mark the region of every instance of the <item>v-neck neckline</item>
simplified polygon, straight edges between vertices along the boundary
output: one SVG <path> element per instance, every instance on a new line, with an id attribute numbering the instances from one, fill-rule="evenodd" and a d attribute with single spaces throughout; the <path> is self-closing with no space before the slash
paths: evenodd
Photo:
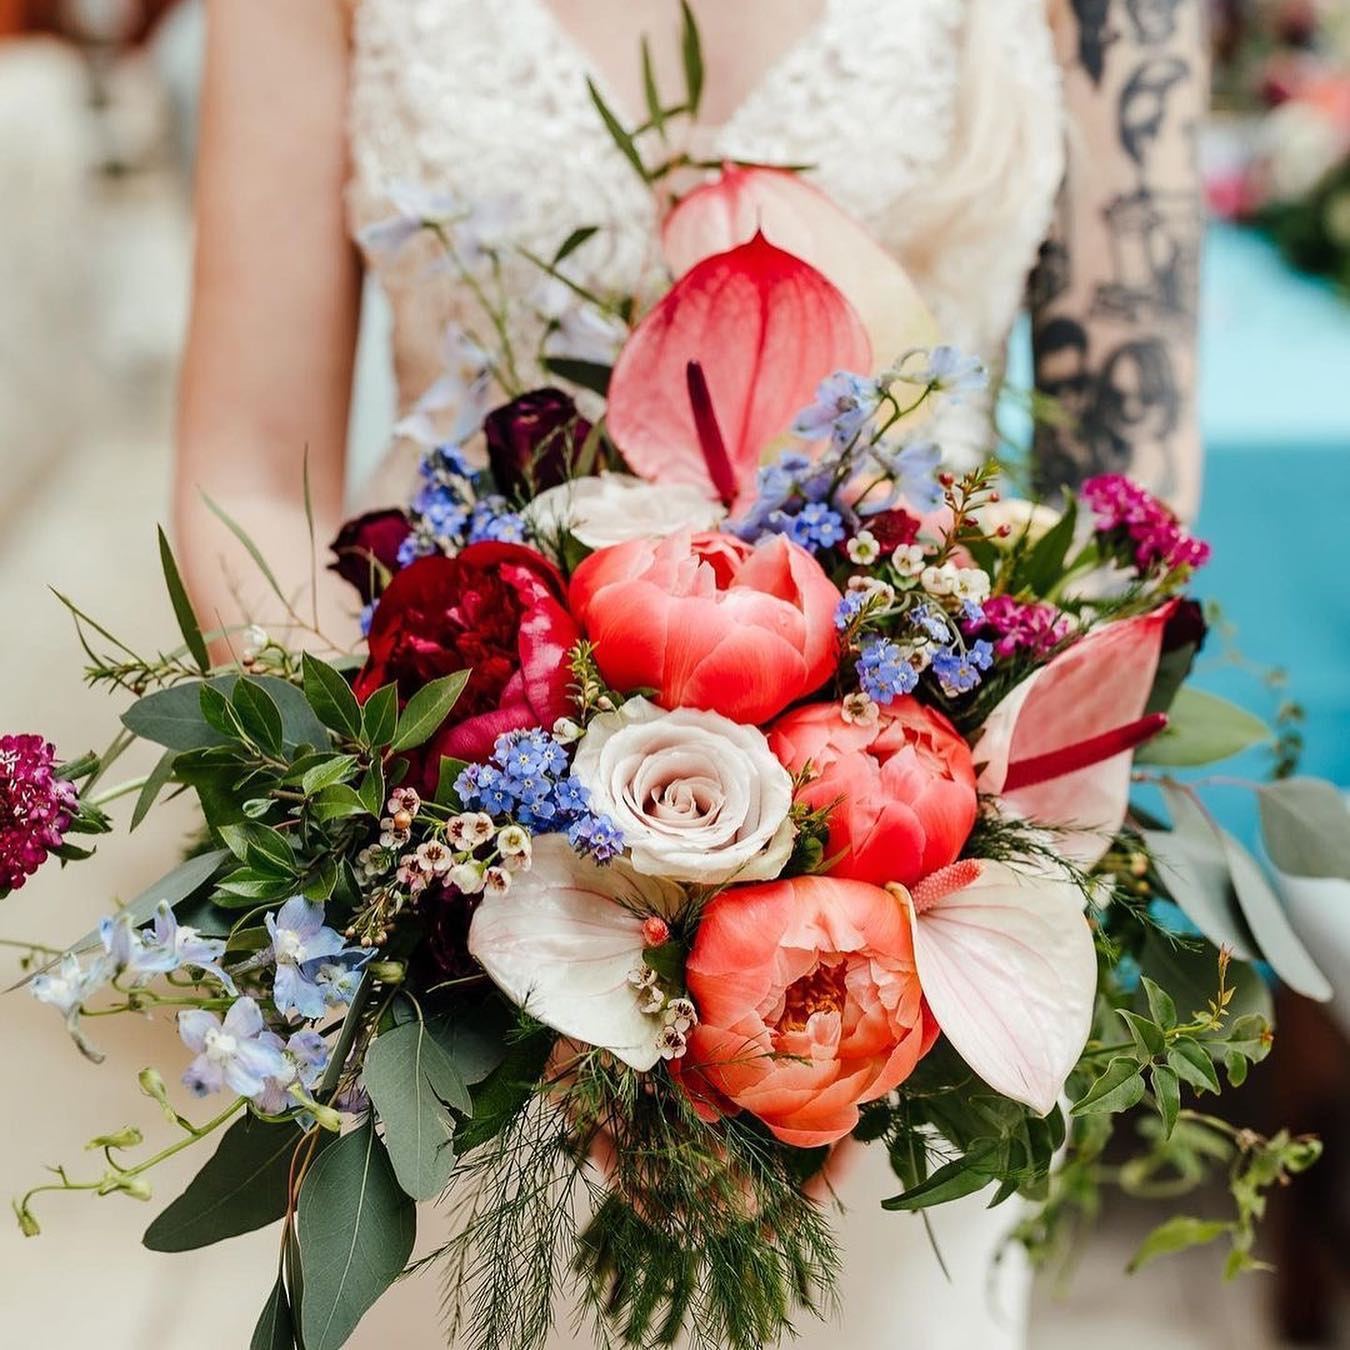
<path id="1" fill-rule="evenodd" d="M 740 122 L 776 81 L 780 74 L 799 58 L 802 52 L 822 39 L 833 16 L 836 0 L 823 0 L 819 13 L 787 47 L 772 59 L 750 83 L 745 93 L 726 116 L 716 123 L 698 123 L 702 135 L 718 142 Z M 546 0 L 521 0 L 542 15 L 560 45 L 565 48 L 572 63 L 577 66 L 579 88 L 588 78 L 611 108 L 620 118 L 637 120 L 640 114 L 626 106 L 626 100 L 619 96 L 608 72 L 601 68 L 583 42 L 578 38 Z"/>

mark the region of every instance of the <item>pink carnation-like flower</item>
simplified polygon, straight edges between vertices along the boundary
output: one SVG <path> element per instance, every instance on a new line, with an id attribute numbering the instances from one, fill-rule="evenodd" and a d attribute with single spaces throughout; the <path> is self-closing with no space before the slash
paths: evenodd
<path id="1" fill-rule="evenodd" d="M 1096 515 L 1096 527 L 1099 532 L 1123 531 L 1135 545 L 1135 563 L 1142 573 L 1160 565 L 1169 570 L 1185 565 L 1194 568 L 1204 565 L 1210 557 L 1210 545 L 1189 535 L 1171 511 L 1153 495 L 1123 475 L 1110 474 L 1084 480 L 1079 493 Z"/>
<path id="2" fill-rule="evenodd" d="M 995 651 L 999 657 L 1010 657 L 1021 650 L 1035 655 L 1046 655 L 1062 643 L 1071 633 L 1071 620 L 1053 605 L 1039 602 L 1024 602 L 1007 595 L 997 595 L 982 603 L 983 621 L 965 625 L 968 635 L 978 632 L 992 634 Z"/>
<path id="3" fill-rule="evenodd" d="M 71 783 L 55 776 L 55 747 L 35 734 L 0 736 L 0 893 L 19 889 L 53 851 L 59 848 L 77 805 L 75 788 Z"/>

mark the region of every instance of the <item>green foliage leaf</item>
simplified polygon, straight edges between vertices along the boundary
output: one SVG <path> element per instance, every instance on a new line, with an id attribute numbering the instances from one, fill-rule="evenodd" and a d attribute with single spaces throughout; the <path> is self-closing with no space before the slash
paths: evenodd
<path id="1" fill-rule="evenodd" d="M 666 137 L 665 126 L 666 115 L 662 106 L 655 76 L 649 41 L 644 34 L 641 43 L 641 56 L 644 97 L 650 122 L 660 135 L 663 141 Z"/>
<path id="2" fill-rule="evenodd" d="M 883 1209 L 903 1212 L 919 1210 L 974 1194 L 987 1186 L 996 1174 L 997 1142 L 987 1141 L 961 1157 L 939 1167 L 925 1180 L 898 1195 L 886 1199 L 881 1202 Z"/>
<path id="3" fill-rule="evenodd" d="M 214 1154 L 179 1197 L 156 1218 L 143 1235 L 144 1246 L 163 1253 L 190 1250 L 266 1226 L 284 1216 L 288 1203 L 288 1188 L 292 1156 L 305 1135 L 298 1125 L 269 1123 L 247 1115 L 228 1129 Z"/>
<path id="4" fill-rule="evenodd" d="M 1218 952 L 1210 943 L 1192 947 L 1180 946 L 1151 931 L 1145 937 L 1139 957 L 1141 968 L 1168 990 L 1184 1017 L 1203 1012 L 1218 990 Z M 1235 1020 L 1251 1014 L 1267 1022 L 1273 1018 L 1273 1004 L 1269 988 L 1251 965 L 1234 960 L 1228 968 L 1227 983 L 1232 995 L 1228 1011 Z"/>
<path id="5" fill-rule="evenodd" d="M 697 23 L 687 0 L 681 0 L 682 26 L 681 50 L 686 90 L 686 107 L 691 117 L 696 117 L 700 106 L 704 82 L 704 65 L 700 37 Z"/>
<path id="6" fill-rule="evenodd" d="M 556 1040 L 556 1034 L 541 1025 L 533 1026 L 508 1043 L 502 1060 L 476 1087 L 472 1094 L 473 1116 L 459 1127 L 457 1138 L 461 1154 L 499 1135 L 514 1119 L 535 1092 Z"/>
<path id="7" fill-rule="evenodd" d="M 368 749 L 377 750 L 389 745 L 396 733 L 399 715 L 397 685 L 390 684 L 379 689 L 367 699 L 362 709 L 362 742 Z"/>
<path id="8" fill-rule="evenodd" d="M 344 1344 L 366 1311 L 402 1272 L 414 1244 L 416 1224 L 415 1204 L 400 1190 L 391 1164 L 369 1117 L 361 1127 L 331 1145 L 309 1170 L 301 1187 L 298 1216 L 304 1292 L 301 1314 L 302 1337 L 307 1350 L 335 1350 Z"/>
<path id="9" fill-rule="evenodd" d="M 373 814 L 356 790 L 345 784 L 336 784 L 324 789 L 315 797 L 312 808 L 315 818 L 321 821 L 329 821 L 361 814 Z"/>
<path id="10" fill-rule="evenodd" d="M 148 776 L 138 796 L 130 821 L 129 830 L 134 831 L 145 818 L 163 789 L 172 780 L 177 753 L 172 750 L 166 750 Z"/>
<path id="11" fill-rule="evenodd" d="M 1118 1113 L 1130 1109 L 1141 1100 L 1145 1091 L 1141 1065 L 1130 1057 L 1120 1056 L 1111 1060 L 1107 1068 L 1090 1086 L 1085 1094 L 1072 1108 L 1072 1115 L 1077 1116 L 1093 1113 Z"/>
<path id="12" fill-rule="evenodd" d="M 306 652 L 302 656 L 302 671 L 304 695 L 322 723 L 350 740 L 359 740 L 362 729 L 362 715 L 360 706 L 346 679 L 330 665 Z"/>
<path id="13" fill-rule="evenodd" d="M 1324 781 L 1300 776 L 1262 785 L 1258 791 L 1263 843 L 1274 866 L 1282 872 L 1294 876 L 1350 880 L 1350 812 L 1339 789 Z"/>
<path id="14" fill-rule="evenodd" d="M 1151 1058 L 1162 1053 L 1165 1047 L 1165 1039 L 1162 1029 L 1155 1023 L 1127 1009 L 1118 1009 L 1118 1014 L 1126 1023 L 1139 1054 L 1141 1061 L 1146 1062 Z"/>
<path id="15" fill-rule="evenodd" d="M 586 83 L 592 102 L 598 113 L 606 130 L 620 151 L 645 183 L 649 181 L 647 172 L 633 137 L 627 132 L 618 118 L 610 109 L 593 80 L 587 77 Z"/>
<path id="16" fill-rule="evenodd" d="M 364 1069 L 364 1081 L 384 1126 L 386 1145 L 401 1188 L 414 1199 L 429 1200 L 439 1195 L 450 1179 L 456 1161 L 452 1139 L 455 1123 L 449 1108 L 468 1114 L 473 1106 L 465 1084 L 450 1054 L 423 1021 L 417 1018 L 380 1034 L 369 1047 Z"/>
<path id="17" fill-rule="evenodd" d="M 198 686 L 198 699 L 202 716 L 208 725 L 228 742 L 242 742 L 247 739 L 247 735 L 229 698 L 220 690 L 208 683 Z"/>
<path id="18" fill-rule="evenodd" d="M 1033 546 L 1022 561 L 1017 571 L 1016 586 L 1028 588 L 1037 596 L 1047 595 L 1063 574 L 1065 560 L 1073 541 L 1077 517 L 1076 502 L 1070 497 L 1063 515 Z"/>
<path id="19" fill-rule="evenodd" d="M 250 1343 L 249 1350 L 293 1350 L 295 1342 L 290 1303 L 283 1278 L 279 1273 L 256 1325 Z"/>
<path id="20" fill-rule="evenodd" d="M 559 356 L 547 356 L 542 359 L 542 364 L 549 372 L 582 388 L 607 397 L 613 366 L 598 362 Z"/>
<path id="21" fill-rule="evenodd" d="M 554 254 L 552 260 L 552 267 L 555 268 L 597 233 L 599 226 L 583 226 L 575 229 L 569 234 Z"/>
<path id="22" fill-rule="evenodd" d="M 187 681 L 144 696 L 122 713 L 121 721 L 126 728 L 141 738 L 174 750 L 188 751 L 226 744 L 230 738 L 209 725 L 202 712 L 200 691 L 207 682 Z M 314 715 L 300 689 L 274 676 L 252 677 L 270 696 L 282 716 L 284 742 L 289 748 L 304 744 L 327 746 L 329 734 Z M 232 674 L 215 677 L 208 683 L 227 698 L 238 676 Z"/>
<path id="23" fill-rule="evenodd" d="M 1209 1221 L 1183 1216 L 1177 1216 L 1166 1221 L 1151 1232 L 1135 1253 L 1128 1265 L 1129 1272 L 1134 1273 L 1156 1258 L 1212 1242 L 1234 1230 L 1231 1222 Z"/>
<path id="24" fill-rule="evenodd" d="M 336 755 L 327 757 L 308 768 L 301 777 L 300 784 L 302 792 L 307 796 L 312 796 L 333 785 L 341 782 L 351 775 L 358 765 L 356 757 L 349 755 Z"/>
<path id="25" fill-rule="evenodd" d="M 400 752 L 416 748 L 424 743 L 439 730 L 462 693 L 470 675 L 470 671 L 460 671 L 431 681 L 411 697 L 403 709 L 395 736 L 390 744 L 391 751 Z"/>
<path id="26" fill-rule="evenodd" d="M 1163 1122 L 1164 1130 L 1164 1139 L 1170 1138 L 1177 1121 L 1180 1108 L 1180 1086 L 1178 1073 L 1168 1065 L 1154 1065 L 1150 1071 L 1150 1080 L 1157 1106 Z"/>
<path id="27" fill-rule="evenodd" d="M 163 572 L 177 621 L 188 651 L 204 675 L 210 671 L 210 659 L 202 631 L 175 560 L 169 541 L 162 527 L 158 531 L 159 548 Z"/>
<path id="28" fill-rule="evenodd" d="M 1142 976 L 1141 981 L 1153 1021 L 1166 1030 L 1176 1028 L 1178 1021 L 1176 1005 L 1168 992 L 1147 976 Z"/>
<path id="29" fill-rule="evenodd" d="M 434 798 L 435 804 L 458 810 L 462 804 L 455 788 L 456 780 L 468 765 L 464 760 L 448 756 L 440 756 L 437 786 Z"/>
<path id="30" fill-rule="evenodd" d="M 1200 1043 L 1191 1037 L 1179 1037 L 1172 1044 L 1167 1053 L 1167 1062 L 1182 1080 L 1198 1091 L 1220 1092 L 1220 1083 L 1210 1055 Z"/>
<path id="31" fill-rule="evenodd" d="M 1135 753 L 1138 763 L 1174 767 L 1203 765 L 1226 759 L 1256 745 L 1271 742 L 1272 734 L 1266 723 L 1248 711 L 1222 698 L 1190 687 L 1182 687 L 1171 703 L 1168 726 Z"/>
<path id="32" fill-rule="evenodd" d="M 240 724 L 254 742 L 267 752 L 274 755 L 279 754 L 283 746 L 283 726 L 280 711 L 265 687 L 258 680 L 242 677 L 236 680 L 231 696 L 231 703 Z"/>

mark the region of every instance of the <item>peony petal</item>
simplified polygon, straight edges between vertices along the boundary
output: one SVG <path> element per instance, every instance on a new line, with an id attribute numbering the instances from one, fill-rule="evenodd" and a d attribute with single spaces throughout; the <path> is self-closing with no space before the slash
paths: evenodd
<path id="1" fill-rule="evenodd" d="M 997 705 L 985 723 L 974 748 L 980 791 L 1000 797 L 1002 807 L 1011 814 L 1062 830 L 1055 843 L 1069 859 L 1089 868 L 1097 863 L 1123 822 L 1127 808 L 1132 755 L 1129 749 L 1068 773 L 1006 792 L 1005 787 L 1016 766 L 1100 738 L 1138 721 L 1144 713 L 1157 670 L 1163 630 L 1176 605 L 1175 601 L 1150 613 L 1106 625 L 1083 638 L 1027 678 Z"/>
<path id="2" fill-rule="evenodd" d="M 639 1011 L 638 994 L 627 977 L 642 962 L 644 914 L 672 914 L 683 899 L 678 888 L 656 879 L 641 877 L 619 859 L 602 868 L 576 855 L 561 834 L 536 837 L 531 870 L 516 875 L 507 893 L 485 893 L 471 923 L 468 948 L 496 984 L 516 1004 L 563 1035 L 609 1050 L 639 1072 L 650 1070 L 660 1058 L 656 1043 L 660 1020 Z"/>
<path id="3" fill-rule="evenodd" d="M 743 499 L 750 492 L 762 453 L 787 431 L 794 415 L 811 400 L 819 381 L 838 368 L 867 369 L 871 363 L 871 347 L 858 316 L 839 290 L 814 268 L 757 235 L 748 242 L 697 263 L 637 326 L 620 354 L 610 382 L 607 429 L 633 469 L 650 481 L 688 483 L 717 496 L 701 446 L 688 386 L 688 363 L 697 361 L 706 377 L 711 406 Z"/>
<path id="4" fill-rule="evenodd" d="M 1053 1108 L 1090 1032 L 1097 979 L 1095 948 L 1078 887 L 1064 876 L 1027 874 L 1002 863 L 979 861 L 974 882 L 926 904 L 909 899 L 916 965 L 924 995 L 942 1031 L 969 1066 L 993 1089 L 1044 1114 Z"/>
<path id="5" fill-rule="evenodd" d="M 816 268 L 851 301 L 867 331 L 878 371 L 913 347 L 931 347 L 937 339 L 936 322 L 902 267 L 867 231 L 800 175 L 774 168 L 727 165 L 716 180 L 699 187 L 682 199 L 662 225 L 662 247 L 672 272 L 679 278 L 704 259 L 744 244 L 761 230 L 770 242 Z"/>

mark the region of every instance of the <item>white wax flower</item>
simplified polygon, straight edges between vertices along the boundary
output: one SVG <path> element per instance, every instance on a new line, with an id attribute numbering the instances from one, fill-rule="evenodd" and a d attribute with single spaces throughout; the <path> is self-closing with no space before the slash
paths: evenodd
<path id="1" fill-rule="evenodd" d="M 666 712 L 643 698 L 634 698 L 615 713 L 594 718 L 578 747 L 572 772 L 589 790 L 592 809 L 613 819 L 624 837 L 634 868 L 645 874 L 708 884 L 771 879 L 779 874 L 792 852 L 794 829 L 789 818 L 792 796 L 792 779 L 757 728 L 738 724 L 714 712 L 685 708 Z"/>
<path id="2" fill-rule="evenodd" d="M 655 484 L 626 474 L 604 473 L 598 476 L 575 479 L 543 492 L 523 510 L 537 534 L 548 540 L 567 530 L 588 548 L 599 549 L 641 537 L 662 536 L 684 528 L 702 530 L 715 528 L 725 516 L 725 509 L 694 486 L 673 483 Z"/>

